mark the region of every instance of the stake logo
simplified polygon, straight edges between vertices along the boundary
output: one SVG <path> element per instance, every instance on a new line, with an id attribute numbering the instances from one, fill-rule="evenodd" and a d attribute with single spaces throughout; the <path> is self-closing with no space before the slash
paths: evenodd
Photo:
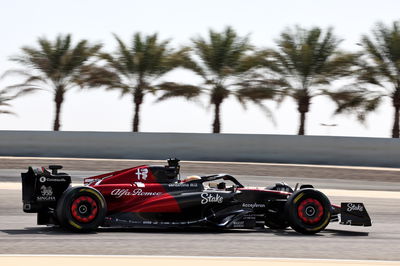
<path id="1" fill-rule="evenodd" d="M 206 204 L 210 202 L 211 203 L 222 203 L 223 201 L 223 197 L 218 194 L 216 194 L 202 193 L 201 195 L 202 201 L 201 199 L 201 204 Z"/>
<path id="2" fill-rule="evenodd" d="M 357 211 L 361 212 L 365 210 L 364 209 L 362 205 L 361 204 L 357 204 L 349 203 L 347 205 L 347 211 L 349 212 L 353 211 Z"/>

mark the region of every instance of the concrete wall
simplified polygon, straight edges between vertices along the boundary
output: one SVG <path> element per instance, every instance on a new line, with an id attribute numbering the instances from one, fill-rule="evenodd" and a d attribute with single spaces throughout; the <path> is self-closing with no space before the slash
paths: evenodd
<path id="1" fill-rule="evenodd" d="M 361 138 L 339 137 L 305 136 L 273 135 L 227 134 L 164 133 L 137 133 L 115 132 L 59 132 L 37 131 L 0 131 L 0 156 L 32 156 L 55 157 L 121 158 L 140 159 L 164 159 L 170 157 L 177 157 L 183 160 L 237 161 L 292 163 L 354 165 L 400 167 L 400 140 L 385 138 Z"/>

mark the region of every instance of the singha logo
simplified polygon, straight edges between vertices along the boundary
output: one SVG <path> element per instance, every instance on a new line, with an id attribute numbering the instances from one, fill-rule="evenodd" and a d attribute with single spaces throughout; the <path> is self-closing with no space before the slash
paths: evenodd
<path id="1" fill-rule="evenodd" d="M 52 187 L 48 186 L 50 187 L 47 187 L 43 185 L 41 187 L 41 192 L 42 196 L 52 196 L 53 194 L 53 192 Z"/>
<path id="2" fill-rule="evenodd" d="M 37 196 L 37 201 L 55 201 L 56 199 L 54 195 L 53 197 L 53 190 L 51 186 L 45 187 L 47 186 L 43 185 L 40 188 L 41 196 Z"/>

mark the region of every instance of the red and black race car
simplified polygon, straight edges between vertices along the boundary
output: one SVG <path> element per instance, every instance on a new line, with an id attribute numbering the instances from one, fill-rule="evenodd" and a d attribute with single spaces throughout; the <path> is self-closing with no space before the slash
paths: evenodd
<path id="1" fill-rule="evenodd" d="M 35 169 L 29 167 L 28 173 L 22 173 L 22 181 L 23 211 L 30 213 L 37 213 L 37 224 L 42 225 L 57 225 L 75 231 L 90 231 L 100 227 L 133 227 L 137 228 L 160 227 L 201 227 L 229 229 L 248 228 L 258 229 L 268 227 L 272 229 L 284 229 L 290 227 L 299 233 L 314 234 L 324 229 L 331 222 L 339 222 L 346 225 L 371 226 L 370 217 L 362 203 L 343 203 L 339 206 L 331 204 L 328 198 L 321 192 L 308 185 L 297 186 L 293 189 L 283 182 L 263 189 L 245 187 L 231 175 L 221 174 L 202 176 L 193 176 L 180 180 L 180 167 L 178 159 L 169 159 L 167 166 L 152 166 L 144 165 L 91 177 L 84 178 L 84 186 L 71 187 L 71 177 L 67 174 L 57 172 L 63 166 L 49 165 L 51 172 L 42 167 Z"/>

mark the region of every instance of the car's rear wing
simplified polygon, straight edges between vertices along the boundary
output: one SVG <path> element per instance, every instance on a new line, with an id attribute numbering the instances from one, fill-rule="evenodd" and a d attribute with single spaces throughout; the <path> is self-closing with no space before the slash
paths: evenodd
<path id="1" fill-rule="evenodd" d="M 48 167 L 53 171 L 51 172 L 47 171 L 44 167 L 36 168 L 29 167 L 27 173 L 21 173 L 22 183 L 22 189 L 23 211 L 30 213 L 37 213 L 45 210 L 49 208 L 55 208 L 57 201 L 65 190 L 71 185 L 71 177 L 64 173 L 58 173 L 57 170 L 62 168 L 62 166 L 53 165 Z"/>

